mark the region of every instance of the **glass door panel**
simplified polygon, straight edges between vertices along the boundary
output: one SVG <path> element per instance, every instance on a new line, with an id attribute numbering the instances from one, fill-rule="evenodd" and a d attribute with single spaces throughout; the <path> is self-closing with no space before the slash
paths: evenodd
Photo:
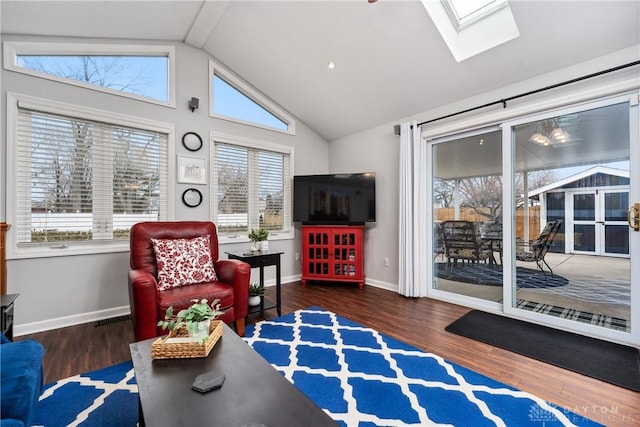
<path id="1" fill-rule="evenodd" d="M 605 221 L 621 221 L 626 223 L 627 219 L 627 213 L 629 206 L 629 192 L 604 192 L 604 205 Z"/>
<path id="2" fill-rule="evenodd" d="M 595 226 L 586 224 L 574 224 L 574 252 L 595 253 Z"/>
<path id="3" fill-rule="evenodd" d="M 595 193 L 590 194 L 582 194 L 574 195 L 574 220 L 579 221 L 595 221 Z"/>
<path id="4" fill-rule="evenodd" d="M 631 332 L 631 281 L 630 230 L 626 223 L 631 184 L 629 171 L 638 166 L 638 159 L 631 160 L 630 102 L 621 98 L 617 101 L 605 101 L 586 106 L 567 109 L 561 114 L 541 114 L 530 120 L 521 120 L 510 125 L 513 154 L 513 223 L 514 231 L 512 253 L 512 286 L 509 294 L 512 313 L 526 317 L 545 316 L 550 323 L 582 322 L 584 328 L 596 327 L 616 332 Z M 551 225 L 560 222 L 554 234 Z"/>
<path id="5" fill-rule="evenodd" d="M 577 253 L 595 253 L 596 249 L 596 196 L 595 191 L 591 193 L 581 194 L 574 194 L 573 199 L 573 221 L 574 225 L 573 240 L 574 244 L 572 249 Z"/>
<path id="6" fill-rule="evenodd" d="M 498 130 L 468 135 L 431 143 L 433 195 L 432 206 L 433 226 L 433 289 L 469 299 L 479 299 L 485 302 L 499 303 L 502 299 L 503 271 L 502 201 L 503 197 L 502 180 L 502 132 Z"/>
<path id="7" fill-rule="evenodd" d="M 626 225 L 605 225 L 605 245 L 604 249 L 606 254 L 629 254 L 629 227 Z"/>
<path id="8" fill-rule="evenodd" d="M 603 191 L 601 195 L 604 207 L 604 217 L 602 223 L 602 228 L 604 233 L 603 240 L 602 254 L 615 256 L 616 255 L 624 256 L 629 255 L 629 243 L 630 233 L 627 221 L 627 214 L 629 207 L 629 191 L 616 192 L 612 191 Z"/>

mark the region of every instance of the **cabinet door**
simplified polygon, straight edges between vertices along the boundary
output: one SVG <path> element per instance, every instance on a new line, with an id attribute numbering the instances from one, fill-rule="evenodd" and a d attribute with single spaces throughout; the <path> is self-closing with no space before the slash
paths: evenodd
<path id="1" fill-rule="evenodd" d="M 303 267 L 305 275 L 311 277 L 313 276 L 318 277 L 330 275 L 330 252 L 329 254 L 331 233 L 329 229 L 320 229 L 316 227 L 303 228 L 303 237 L 305 244 L 303 247 L 305 251 Z"/>
<path id="2" fill-rule="evenodd" d="M 335 279 L 340 280 L 358 280 L 362 274 L 362 266 L 361 268 L 362 254 L 361 244 L 362 236 L 362 229 L 355 227 L 334 228 L 332 243 L 333 264 L 332 273 Z"/>

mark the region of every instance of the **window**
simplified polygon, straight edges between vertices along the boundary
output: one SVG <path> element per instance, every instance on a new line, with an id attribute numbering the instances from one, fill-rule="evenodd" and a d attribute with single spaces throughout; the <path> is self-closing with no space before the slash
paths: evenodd
<path id="1" fill-rule="evenodd" d="M 490 14 L 495 12 L 501 8 L 507 6 L 507 0 L 443 0 L 442 3 L 452 23 L 458 31 L 478 20 Z"/>
<path id="2" fill-rule="evenodd" d="M 265 228 L 270 230 L 270 238 L 293 238 L 291 210 L 292 160 L 293 149 L 289 147 L 272 145 L 250 140 L 216 134 L 212 134 L 213 151 L 212 206 L 214 222 L 222 239 L 246 238 L 249 231 L 253 228 Z"/>
<path id="3" fill-rule="evenodd" d="M 175 106 L 173 86 L 174 48 L 165 46 L 141 46 L 16 42 L 5 42 L 4 47 L 5 56 L 4 61 L 6 69 L 22 73 L 119 95 L 170 106 Z"/>
<path id="4" fill-rule="evenodd" d="M 215 117 L 292 134 L 295 134 L 295 121 L 283 110 L 241 80 L 210 60 L 210 69 L 209 73 L 211 86 L 210 115 Z"/>
<path id="5" fill-rule="evenodd" d="M 507 0 L 444 0 L 438 1 L 422 0 L 423 5 L 429 14 L 456 61 L 460 62 L 504 43 L 519 36 L 519 31 Z"/>
<path id="6" fill-rule="evenodd" d="M 15 117 L 13 125 L 15 153 L 11 154 L 15 169 L 9 172 L 11 177 L 15 177 L 15 187 L 8 199 L 8 205 L 17 207 L 8 214 L 16 227 L 15 234 L 16 254 L 33 254 L 45 248 L 49 255 L 65 255 L 76 251 L 87 252 L 92 243 L 91 252 L 96 252 L 95 245 L 115 244 L 120 243 L 119 248 L 127 247 L 130 227 L 136 222 L 166 220 L 168 209 L 168 153 L 170 126 L 143 122 L 135 123 L 128 117 L 121 123 L 116 115 L 83 109 L 84 114 L 79 114 L 78 108 L 64 104 L 54 104 L 35 98 L 11 95 L 9 114 Z M 54 254 L 51 249 L 61 249 Z"/>

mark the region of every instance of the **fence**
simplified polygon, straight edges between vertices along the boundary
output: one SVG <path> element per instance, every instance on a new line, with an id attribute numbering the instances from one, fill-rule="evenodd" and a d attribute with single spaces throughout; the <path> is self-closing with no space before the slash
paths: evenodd
<path id="1" fill-rule="evenodd" d="M 490 221 L 491 217 L 489 213 L 489 208 L 481 211 L 487 213 L 487 215 L 482 215 L 473 209 L 465 208 L 460 209 L 460 213 L 459 218 L 455 218 L 455 208 L 434 208 L 434 218 L 438 222 L 457 219 L 473 222 L 483 222 Z M 537 235 L 540 230 L 540 206 L 529 207 L 529 227 L 530 235 Z M 520 239 L 524 239 L 524 208 L 518 208 L 516 211 L 516 222 L 515 227 L 516 237 Z"/>

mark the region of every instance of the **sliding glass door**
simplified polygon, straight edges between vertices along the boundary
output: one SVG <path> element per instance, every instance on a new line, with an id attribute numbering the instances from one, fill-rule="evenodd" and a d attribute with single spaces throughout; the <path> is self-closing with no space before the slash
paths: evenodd
<path id="1" fill-rule="evenodd" d="M 511 291 L 504 311 L 559 326 L 598 333 L 605 336 L 620 338 L 631 333 L 632 297 L 632 256 L 639 257 L 629 244 L 639 233 L 632 232 L 626 222 L 630 191 L 637 191 L 631 177 L 631 170 L 638 167 L 637 156 L 632 163 L 632 133 L 638 134 L 631 126 L 631 107 L 628 96 L 571 108 L 508 123 L 514 155 L 512 179 L 515 191 L 511 207 L 514 234 L 511 238 Z M 528 217 L 528 229 L 521 229 L 517 224 L 519 217 Z M 517 190 L 519 182 L 527 182 L 523 192 Z"/>
<path id="2" fill-rule="evenodd" d="M 618 341 L 633 343 L 640 340 L 636 312 L 640 312 L 640 294 L 632 285 L 640 280 L 640 234 L 628 226 L 627 213 L 632 204 L 640 202 L 639 109 L 632 96 L 621 96 L 512 120 L 495 127 L 429 141 L 431 215 L 430 246 L 432 250 L 430 292 L 437 297 L 479 308 L 501 310 L 515 317 Z"/>

